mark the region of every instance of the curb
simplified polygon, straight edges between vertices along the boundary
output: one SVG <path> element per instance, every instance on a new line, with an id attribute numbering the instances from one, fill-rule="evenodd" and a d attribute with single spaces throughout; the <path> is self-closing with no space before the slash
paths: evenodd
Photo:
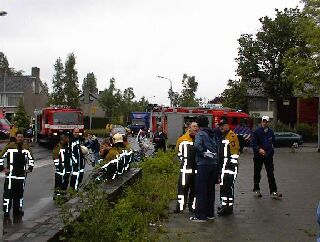
<path id="1" fill-rule="evenodd" d="M 63 231 L 64 226 L 60 214 L 60 208 L 55 208 L 55 209 L 39 218 L 33 221 L 25 221 L 27 226 L 23 226 L 18 230 L 11 234 L 5 235 L 4 241 L 22 241 L 31 242 L 35 241 L 39 242 L 50 241 L 59 241 L 60 236 Z M 142 170 L 139 168 L 133 168 L 126 173 L 121 176 L 116 180 L 109 181 L 101 184 L 101 189 L 105 191 L 108 194 L 106 199 L 107 199 L 111 202 L 115 202 L 120 196 L 126 187 L 134 184 L 142 175 Z M 80 198 L 75 197 L 66 203 L 70 206 L 70 210 L 75 212 L 74 219 L 77 219 L 80 215 L 76 210 L 79 204 Z"/>

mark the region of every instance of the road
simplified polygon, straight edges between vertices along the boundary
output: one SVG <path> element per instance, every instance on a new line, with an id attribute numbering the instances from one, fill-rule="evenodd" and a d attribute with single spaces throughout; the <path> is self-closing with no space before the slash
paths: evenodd
<path id="1" fill-rule="evenodd" d="M 33 222 L 43 215 L 49 212 L 55 207 L 53 199 L 54 181 L 54 174 L 55 168 L 51 156 L 53 151 L 45 147 L 35 144 L 31 147 L 35 158 L 35 167 L 32 173 L 28 174 L 24 195 L 24 207 L 25 215 L 20 219 L 15 218 L 8 220 L 4 220 L 4 230 L 5 234 L 11 234 L 20 228 L 24 228 L 28 227 L 28 224 Z M 0 173 L 0 183 L 1 203 L 2 205 L 2 200 L 4 177 L 5 177 L 3 173 Z M 128 138 L 133 150 L 134 149 L 139 149 L 136 140 L 133 138 Z M 86 166 L 86 172 L 93 168 L 89 165 Z M 4 145 L 6 144 L 0 144 L 0 150 Z"/>

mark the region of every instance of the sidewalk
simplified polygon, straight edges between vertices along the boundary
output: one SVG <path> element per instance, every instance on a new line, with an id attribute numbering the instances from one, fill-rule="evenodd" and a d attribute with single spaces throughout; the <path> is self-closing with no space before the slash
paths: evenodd
<path id="1" fill-rule="evenodd" d="M 239 174 L 236 182 L 234 214 L 228 217 L 216 217 L 215 221 L 203 223 L 194 223 L 189 221 L 190 213 L 176 214 L 171 213 L 175 207 L 175 201 L 171 201 L 169 218 L 164 225 L 165 233 L 161 236 L 161 241 L 276 241 L 315 241 L 317 232 L 319 231 L 316 221 L 316 210 L 320 197 L 320 182 L 319 178 L 320 166 L 320 154 L 315 152 L 316 148 L 312 154 L 308 146 L 306 149 L 302 148 L 295 153 L 288 152 L 288 148 L 284 148 L 276 149 L 275 162 L 275 174 L 279 192 L 284 194 L 282 201 L 271 200 L 269 197 L 269 192 L 265 169 L 263 168 L 262 173 L 261 190 L 263 197 L 259 199 L 254 197 L 252 193 L 253 179 L 253 164 L 251 151 L 240 156 Z M 216 201 L 216 207 L 218 206 L 219 198 L 219 190 L 217 186 Z"/>

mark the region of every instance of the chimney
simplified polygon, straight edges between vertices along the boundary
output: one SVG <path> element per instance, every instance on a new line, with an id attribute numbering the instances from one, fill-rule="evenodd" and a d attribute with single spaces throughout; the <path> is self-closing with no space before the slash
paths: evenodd
<path id="1" fill-rule="evenodd" d="M 40 68 L 36 67 L 32 67 L 31 74 L 32 77 L 35 78 L 35 94 L 39 94 L 40 92 Z"/>

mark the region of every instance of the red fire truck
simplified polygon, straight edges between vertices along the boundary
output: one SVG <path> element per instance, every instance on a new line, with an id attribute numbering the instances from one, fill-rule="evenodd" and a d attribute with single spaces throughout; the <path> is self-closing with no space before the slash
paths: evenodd
<path id="1" fill-rule="evenodd" d="M 245 140 L 249 140 L 251 135 L 251 130 L 253 125 L 252 120 L 248 114 L 244 112 L 238 111 L 233 110 L 229 108 L 208 108 L 194 107 L 196 108 L 180 107 L 175 108 L 169 107 L 156 107 L 152 109 L 151 115 L 150 125 L 151 123 L 151 131 L 156 132 L 157 125 L 161 125 L 164 131 L 167 135 L 168 139 L 167 141 L 168 145 L 175 145 L 178 138 L 180 136 L 184 133 L 184 124 L 187 122 L 191 122 L 196 120 L 199 115 L 204 115 L 208 117 L 209 121 L 209 127 L 216 128 L 222 116 L 227 116 L 229 120 L 229 125 L 232 130 L 239 130 L 235 133 L 242 136 Z"/>
<path id="2" fill-rule="evenodd" d="M 83 112 L 79 109 L 75 109 L 64 106 L 55 106 L 53 107 L 48 107 L 41 110 L 37 110 L 33 113 L 35 113 L 35 134 L 37 142 L 42 143 L 56 143 L 59 139 L 59 135 L 65 133 L 72 132 L 74 128 L 80 128 L 80 134 L 83 134 L 84 129 L 83 116 Z"/>

